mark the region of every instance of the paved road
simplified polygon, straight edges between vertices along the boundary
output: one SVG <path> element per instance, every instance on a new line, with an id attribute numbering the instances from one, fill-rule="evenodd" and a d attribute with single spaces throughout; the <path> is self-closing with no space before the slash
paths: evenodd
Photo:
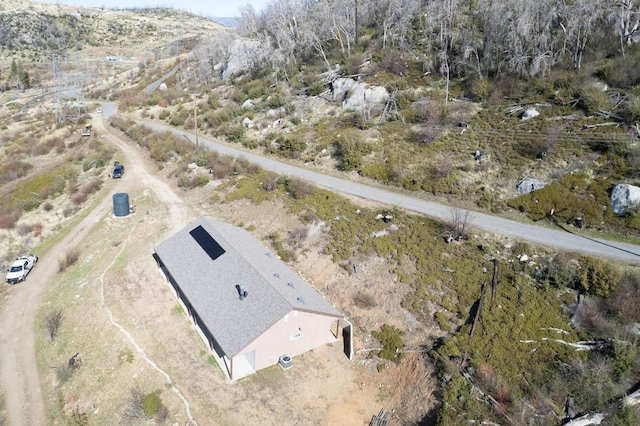
<path id="1" fill-rule="evenodd" d="M 451 207 L 378 187 L 354 182 L 328 175 L 306 168 L 288 164 L 203 137 L 199 135 L 199 143 L 221 153 L 236 156 L 243 156 L 252 162 L 259 164 L 264 168 L 280 174 L 296 177 L 310 181 L 321 187 L 394 206 L 446 221 L 451 219 Z M 586 237 L 560 229 L 552 229 L 518 222 L 477 212 L 470 212 L 472 226 L 491 233 L 567 251 L 578 251 L 589 255 L 611 259 L 633 264 L 640 264 L 640 246 Z M 194 137 L 191 133 L 160 124 L 144 121 L 137 121 L 160 132 L 169 131 L 194 142 Z"/>

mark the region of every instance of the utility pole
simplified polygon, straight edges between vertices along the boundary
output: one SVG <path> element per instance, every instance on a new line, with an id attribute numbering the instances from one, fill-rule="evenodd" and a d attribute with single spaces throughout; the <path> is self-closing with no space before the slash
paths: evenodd
<path id="1" fill-rule="evenodd" d="M 194 102 L 194 117 L 195 125 L 194 123 L 195 129 L 195 140 L 196 148 L 197 150 L 199 146 L 198 135 L 198 118 L 197 114 L 198 106 L 198 97 L 196 94 Z"/>

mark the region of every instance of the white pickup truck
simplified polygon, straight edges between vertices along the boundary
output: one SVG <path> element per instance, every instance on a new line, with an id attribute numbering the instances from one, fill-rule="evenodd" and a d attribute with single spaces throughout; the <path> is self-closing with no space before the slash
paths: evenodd
<path id="1" fill-rule="evenodd" d="M 35 265 L 38 259 L 36 255 L 32 254 L 28 254 L 17 258 L 8 269 L 8 272 L 5 279 L 8 284 L 15 284 L 24 281 L 31 270 Z"/>

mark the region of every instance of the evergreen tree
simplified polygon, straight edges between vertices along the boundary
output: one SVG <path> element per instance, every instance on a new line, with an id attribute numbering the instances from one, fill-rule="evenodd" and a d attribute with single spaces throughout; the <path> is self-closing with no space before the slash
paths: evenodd
<path id="1" fill-rule="evenodd" d="M 10 80 L 18 76 L 18 66 L 14 57 L 12 60 L 11 66 L 11 70 L 10 74 L 9 79 Z"/>

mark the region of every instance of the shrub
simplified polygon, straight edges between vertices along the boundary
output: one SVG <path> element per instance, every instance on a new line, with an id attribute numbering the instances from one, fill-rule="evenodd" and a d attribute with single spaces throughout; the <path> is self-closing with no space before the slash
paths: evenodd
<path id="1" fill-rule="evenodd" d="M 3 209 L 3 211 L 0 211 L 0 229 L 13 229 L 21 216 L 21 213 L 16 209 Z"/>
<path id="2" fill-rule="evenodd" d="M 297 178 L 291 177 L 287 177 L 285 182 L 285 186 L 288 193 L 295 199 L 303 199 L 309 196 L 316 188 L 315 186 L 307 181 Z"/>
<path id="3" fill-rule="evenodd" d="M 33 167 L 32 165 L 26 162 L 20 161 L 14 161 L 0 166 L 0 184 L 12 181 L 20 178 L 26 176 Z"/>
<path id="4" fill-rule="evenodd" d="M 640 416 L 637 411 L 638 410 L 626 405 L 624 405 L 615 412 L 607 424 L 609 424 L 612 426 L 626 426 L 640 423 Z"/>
<path id="5" fill-rule="evenodd" d="M 170 112 L 168 110 L 164 109 L 159 113 L 158 118 L 161 120 L 165 120 L 170 116 Z"/>
<path id="6" fill-rule="evenodd" d="M 180 105 L 171 115 L 168 119 L 168 122 L 170 125 L 175 127 L 182 126 L 190 115 L 190 111 L 186 110 Z"/>
<path id="7" fill-rule="evenodd" d="M 468 85 L 468 93 L 471 98 L 478 102 L 486 101 L 490 95 L 492 90 L 490 80 L 486 79 L 473 78 Z"/>
<path id="8" fill-rule="evenodd" d="M 578 95 L 580 99 L 578 105 L 587 115 L 591 115 L 601 110 L 606 110 L 610 108 L 609 100 L 605 92 L 594 87 L 587 86 L 582 88 L 582 89 Z"/>
<path id="9" fill-rule="evenodd" d="M 340 164 L 339 168 L 344 171 L 349 171 L 361 169 L 363 162 L 363 155 L 370 153 L 370 148 L 362 139 L 359 133 L 353 129 L 346 129 L 336 143 L 336 152 L 340 159 Z"/>
<path id="10" fill-rule="evenodd" d="M 275 140 L 279 147 L 278 152 L 279 154 L 286 158 L 299 158 L 306 148 L 306 143 L 300 136 L 294 135 L 290 135 L 286 136 L 280 136 Z"/>
<path id="11" fill-rule="evenodd" d="M 449 323 L 449 321 L 443 311 L 437 311 L 434 316 L 434 318 L 437 323 L 442 330 L 446 332 L 450 332 L 451 331 L 451 327 Z"/>
<path id="12" fill-rule="evenodd" d="M 620 324 L 631 324 L 640 322 L 640 310 L 636 307 L 640 306 L 640 277 L 635 274 L 626 274 L 620 281 L 611 297 L 605 300 L 607 307 L 607 316 L 614 317 Z"/>
<path id="13" fill-rule="evenodd" d="M 308 92 L 309 96 L 317 96 L 324 92 L 326 90 L 322 81 L 314 81 L 308 88 Z"/>
<path id="14" fill-rule="evenodd" d="M 270 91 L 269 84 L 266 80 L 258 79 L 254 80 L 248 80 L 246 84 L 244 84 L 242 88 L 243 88 L 249 99 L 257 99 L 267 95 Z"/>
<path id="15" fill-rule="evenodd" d="M 294 258 L 294 254 L 289 250 L 285 249 L 285 248 L 279 234 L 277 232 L 273 232 L 266 237 L 270 240 L 272 246 L 278 255 L 284 262 L 288 262 Z"/>
<path id="16" fill-rule="evenodd" d="M 71 197 L 71 201 L 76 205 L 80 205 L 87 201 L 87 194 L 83 192 L 78 192 Z"/>
<path id="17" fill-rule="evenodd" d="M 72 249 L 67 252 L 63 258 L 59 260 L 59 272 L 61 273 L 65 271 L 69 267 L 75 264 L 78 260 L 80 256 L 80 252 L 76 249 Z"/>
<path id="18" fill-rule="evenodd" d="M 72 376 L 74 371 L 72 367 L 67 363 L 65 362 L 56 368 L 56 376 L 58 380 L 61 384 L 63 384 L 69 381 Z"/>
<path id="19" fill-rule="evenodd" d="M 89 414 L 81 411 L 79 407 L 75 407 L 72 412 L 69 418 L 68 417 L 68 422 L 69 426 L 89 426 Z"/>
<path id="20" fill-rule="evenodd" d="M 120 364 L 128 363 L 132 363 L 135 360 L 133 352 L 130 349 L 126 348 L 128 349 L 121 350 L 118 355 L 118 360 Z"/>
<path id="21" fill-rule="evenodd" d="M 380 182 L 387 183 L 393 180 L 394 176 L 393 163 L 380 161 L 370 164 L 366 166 L 362 169 L 362 175 L 376 180 Z"/>
<path id="22" fill-rule="evenodd" d="M 373 337 L 379 340 L 383 346 L 382 350 L 377 352 L 377 355 L 381 358 L 396 362 L 400 361 L 404 345 L 402 339 L 404 332 L 396 327 L 385 324 L 381 326 L 380 331 L 373 331 L 372 333 Z"/>
<path id="23" fill-rule="evenodd" d="M 270 95 L 267 99 L 267 105 L 272 109 L 276 109 L 282 107 L 286 105 L 286 98 L 282 93 L 278 92 L 274 94 Z"/>
<path id="24" fill-rule="evenodd" d="M 624 378 L 633 368 L 637 357 L 637 346 L 629 342 L 614 341 L 609 353 L 609 360 L 613 370 L 614 378 L 618 381 Z"/>
<path id="25" fill-rule="evenodd" d="M 375 297 L 372 293 L 359 291 L 354 297 L 354 303 L 357 307 L 365 309 L 369 309 L 378 306 L 376 302 Z"/>
<path id="26" fill-rule="evenodd" d="M 616 265 L 606 260 L 582 256 L 580 259 L 580 266 L 577 275 L 576 289 L 587 294 L 603 297 L 609 297 L 615 290 L 622 277 L 622 272 Z"/>
<path id="27" fill-rule="evenodd" d="M 161 390 L 157 390 L 142 397 L 141 402 L 144 414 L 149 418 L 153 418 L 161 411 L 164 406 L 160 397 Z"/>
<path id="28" fill-rule="evenodd" d="M 74 214 L 78 211 L 78 208 L 74 206 L 69 206 L 71 207 L 65 207 L 63 210 L 63 216 L 66 218 L 68 218 Z"/>
<path id="29" fill-rule="evenodd" d="M 40 199 L 39 199 L 35 197 L 30 197 L 22 201 L 22 206 L 21 206 L 24 211 L 31 211 L 35 210 L 39 207 L 41 203 Z"/>
<path id="30" fill-rule="evenodd" d="M 388 49 L 380 52 L 385 55 L 380 58 L 379 65 L 381 69 L 391 74 L 398 76 L 408 75 L 408 67 L 407 60 L 403 57 L 401 52 L 397 50 L 393 49 Z"/>
<path id="31" fill-rule="evenodd" d="M 186 173 L 179 174 L 177 185 L 180 187 L 192 189 L 198 187 L 202 187 L 206 185 L 210 180 L 208 175 L 204 175 L 196 173 L 197 174 L 190 175 Z"/>
<path id="32" fill-rule="evenodd" d="M 16 230 L 18 234 L 23 236 L 31 233 L 32 229 L 32 226 L 28 224 L 24 223 L 22 223 L 18 225 Z"/>
<path id="33" fill-rule="evenodd" d="M 264 176 L 261 186 L 264 191 L 269 192 L 275 191 L 278 187 L 279 182 L 281 177 L 275 173 L 267 172 Z"/>
<path id="34" fill-rule="evenodd" d="M 62 317 L 62 312 L 60 309 L 51 311 L 46 315 L 45 320 L 45 324 L 49 335 L 50 341 L 54 341 L 60 327 L 62 323 L 63 315 Z"/>
<path id="35" fill-rule="evenodd" d="M 32 225 L 32 233 L 33 237 L 38 237 L 42 234 L 43 226 L 41 223 L 36 223 Z"/>
<path id="36" fill-rule="evenodd" d="M 296 229 L 289 232 L 289 236 L 288 241 L 291 246 L 295 246 L 300 244 L 306 240 L 308 236 L 309 230 L 307 227 L 302 227 Z"/>
<path id="37" fill-rule="evenodd" d="M 244 129 L 241 125 L 238 125 L 234 126 L 228 126 L 224 133 L 226 139 L 230 142 L 238 143 L 239 142 L 243 139 L 244 135 Z"/>

